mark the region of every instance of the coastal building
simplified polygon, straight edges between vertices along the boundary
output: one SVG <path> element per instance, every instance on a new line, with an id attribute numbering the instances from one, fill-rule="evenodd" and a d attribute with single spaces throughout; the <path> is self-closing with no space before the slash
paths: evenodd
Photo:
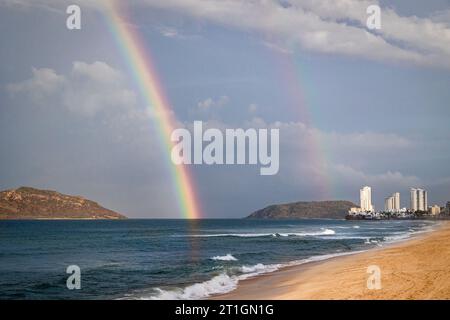
<path id="1" fill-rule="evenodd" d="M 394 211 L 394 198 L 391 196 L 387 198 L 385 198 L 385 210 L 386 212 L 390 212 Z"/>
<path id="2" fill-rule="evenodd" d="M 434 215 L 439 215 L 441 211 L 441 210 L 440 206 L 436 205 L 432 206 L 430 206 L 428 210 L 429 214 Z"/>
<path id="3" fill-rule="evenodd" d="M 361 212 L 361 208 L 359 207 L 351 207 L 349 211 L 350 214 L 356 214 Z"/>
<path id="4" fill-rule="evenodd" d="M 360 199 L 361 211 L 366 212 L 373 212 L 374 210 L 374 208 L 372 204 L 371 193 L 371 187 L 367 186 L 366 186 L 361 189 L 360 190 Z"/>
<path id="5" fill-rule="evenodd" d="M 388 212 L 399 212 L 400 210 L 400 193 L 396 192 L 397 193 L 394 193 L 389 197 L 385 199 L 385 211 Z"/>
<path id="6" fill-rule="evenodd" d="M 414 211 L 427 211 L 428 206 L 427 197 L 427 193 L 428 192 L 423 189 L 417 188 L 411 188 L 410 190 L 411 210 Z"/>
<path id="7" fill-rule="evenodd" d="M 418 210 L 417 193 L 417 189 L 413 188 L 411 188 L 410 191 L 410 200 L 411 206 L 410 204 L 411 211 L 415 212 L 416 211 Z"/>
<path id="8" fill-rule="evenodd" d="M 400 212 L 400 194 L 399 192 L 395 192 L 392 196 L 394 197 L 394 210 L 398 212 L 399 210 Z"/>

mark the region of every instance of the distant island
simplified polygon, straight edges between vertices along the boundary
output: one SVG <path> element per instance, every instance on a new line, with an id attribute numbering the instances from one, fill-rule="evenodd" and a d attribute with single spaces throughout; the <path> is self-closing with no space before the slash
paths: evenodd
<path id="1" fill-rule="evenodd" d="M 344 219 L 351 207 L 355 207 L 355 204 L 349 201 L 312 201 L 310 202 L 299 202 L 271 205 L 263 209 L 256 211 L 248 216 L 247 219 L 291 219 L 314 218 Z"/>
<path id="2" fill-rule="evenodd" d="M 29 187 L 20 187 L 22 188 L 7 190 L 0 192 L 0 220 L 11 219 L 126 219 L 126 217 L 116 212 L 102 207 L 97 203 L 79 196 L 72 196 L 59 193 L 55 191 L 47 190 L 41 190 Z"/>

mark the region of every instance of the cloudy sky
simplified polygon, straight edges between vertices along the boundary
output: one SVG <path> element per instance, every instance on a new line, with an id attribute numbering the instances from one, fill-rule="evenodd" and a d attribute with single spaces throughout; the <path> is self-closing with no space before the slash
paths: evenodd
<path id="1" fill-rule="evenodd" d="M 142 36 L 154 62 L 178 123 L 189 128 L 195 119 L 217 128 L 280 128 L 280 170 L 276 176 L 259 176 L 259 166 L 191 166 L 204 217 L 241 217 L 269 204 L 302 200 L 344 199 L 358 202 L 360 186 L 371 185 L 376 208 L 382 209 L 385 196 L 400 191 L 402 206 L 409 206 L 409 187 L 425 187 L 429 192 L 429 203 L 443 205 L 450 197 L 450 0 L 399 0 L 395 1 L 319 0 L 221 0 L 136 0 L 128 9 L 132 25 Z M 180 217 L 164 153 L 156 133 L 150 106 L 146 105 L 107 25 L 101 1 L 21 0 L 0 0 L 0 189 L 7 189 L 26 185 L 84 196 L 131 217 Z M 82 30 L 67 30 L 65 7 L 75 3 L 82 8 Z M 367 7 L 377 3 L 381 8 L 381 29 L 374 31 L 366 29 Z"/>

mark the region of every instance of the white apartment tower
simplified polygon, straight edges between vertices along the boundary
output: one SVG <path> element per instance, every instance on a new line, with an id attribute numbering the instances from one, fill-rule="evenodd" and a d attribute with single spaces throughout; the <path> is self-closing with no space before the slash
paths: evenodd
<path id="1" fill-rule="evenodd" d="M 411 188 L 410 191 L 410 198 L 411 206 L 410 204 L 411 211 L 415 212 L 416 211 L 418 210 L 417 192 L 417 189 L 413 188 Z"/>
<path id="2" fill-rule="evenodd" d="M 400 193 L 396 192 L 397 193 L 394 193 L 389 197 L 385 199 L 385 211 L 390 212 L 396 212 L 400 211 Z"/>
<path id="3" fill-rule="evenodd" d="M 373 211 L 374 211 L 371 200 L 371 188 L 368 186 L 366 186 L 361 189 L 360 190 L 360 201 L 361 211 L 367 212 L 366 211 L 372 212 Z"/>
<path id="4" fill-rule="evenodd" d="M 428 209 L 427 196 L 427 191 L 422 189 L 416 188 L 411 188 L 410 192 L 411 204 L 411 210 L 414 211 L 427 211 Z"/>
<path id="5" fill-rule="evenodd" d="M 421 189 L 417 189 L 417 196 L 418 206 L 417 204 L 418 210 L 419 210 L 423 211 L 424 209 L 424 203 L 423 190 Z"/>
<path id="6" fill-rule="evenodd" d="M 390 212 L 394 211 L 394 199 L 391 195 L 391 197 L 385 198 L 385 210 L 386 212 Z"/>
<path id="7" fill-rule="evenodd" d="M 399 192 L 395 192 L 392 196 L 394 197 L 394 210 L 396 211 L 400 211 L 400 194 Z"/>

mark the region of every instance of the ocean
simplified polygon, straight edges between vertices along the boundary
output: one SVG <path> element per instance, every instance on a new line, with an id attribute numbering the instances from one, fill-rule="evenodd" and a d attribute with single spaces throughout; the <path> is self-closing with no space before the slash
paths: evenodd
<path id="1" fill-rule="evenodd" d="M 332 220 L 245 220 L 241 219 L 179 220 L 130 220 L 96 221 L 0 221 L 0 299 L 202 299 L 215 294 L 228 292 L 236 288 L 241 280 L 277 270 L 285 266 L 296 265 L 365 250 L 392 242 L 402 240 L 435 227 L 436 221 L 354 221 Z M 69 290 L 65 284 L 70 274 L 66 274 L 67 266 L 77 265 L 81 271 L 81 290 Z"/>

